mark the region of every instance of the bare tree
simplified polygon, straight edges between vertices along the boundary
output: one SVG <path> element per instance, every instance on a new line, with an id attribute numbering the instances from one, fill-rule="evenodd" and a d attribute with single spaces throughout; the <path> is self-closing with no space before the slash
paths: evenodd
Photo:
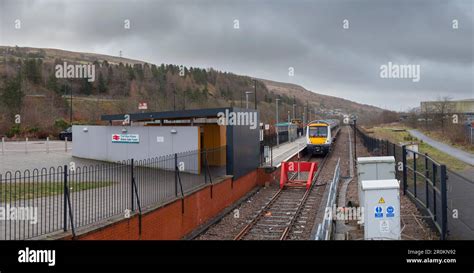
<path id="1" fill-rule="evenodd" d="M 451 101 L 452 98 L 448 96 L 443 96 L 445 97 L 438 98 L 438 99 L 434 104 L 434 112 L 435 114 L 439 119 L 443 133 L 445 132 L 445 123 L 446 115 L 451 113 L 454 111 L 452 102 Z"/>

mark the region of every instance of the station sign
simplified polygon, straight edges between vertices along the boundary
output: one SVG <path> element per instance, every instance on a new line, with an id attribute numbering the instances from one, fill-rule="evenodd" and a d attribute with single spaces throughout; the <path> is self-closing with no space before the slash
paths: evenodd
<path id="1" fill-rule="evenodd" d="M 139 143 L 139 135 L 137 134 L 112 134 L 112 143 Z"/>
<path id="2" fill-rule="evenodd" d="M 138 106 L 138 109 L 141 110 L 146 110 L 148 109 L 147 104 L 146 102 L 140 102 Z"/>

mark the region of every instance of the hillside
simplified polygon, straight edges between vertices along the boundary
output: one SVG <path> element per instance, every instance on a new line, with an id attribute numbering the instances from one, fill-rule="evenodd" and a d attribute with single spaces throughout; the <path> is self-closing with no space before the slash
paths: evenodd
<path id="1" fill-rule="evenodd" d="M 73 118 L 74 122 L 93 123 L 100 122 L 100 115 L 105 114 L 138 112 L 138 102 L 148 102 L 148 111 L 163 111 L 177 109 L 190 109 L 229 106 L 245 106 L 245 91 L 254 90 L 254 81 L 251 77 L 217 71 L 211 68 L 197 68 L 166 64 L 157 65 L 125 58 L 98 54 L 74 52 L 56 49 L 29 48 L 0 46 L 0 135 L 26 135 L 45 136 L 53 134 L 68 124 L 70 110 L 69 97 L 73 95 Z M 286 120 L 288 111 L 293 109 L 292 105 L 296 104 L 296 117 L 302 117 L 303 107 L 307 105 L 311 112 L 311 118 L 321 118 L 340 115 L 344 113 L 357 114 L 361 121 L 371 121 L 368 117 L 378 117 L 382 109 L 312 92 L 294 84 L 281 83 L 263 79 L 257 79 L 257 103 L 263 122 L 273 123 L 275 119 L 275 98 L 280 97 L 280 120 Z M 95 69 L 95 79 L 91 82 L 84 78 L 58 78 L 55 74 L 57 65 L 65 64 L 80 65 L 93 64 Z M 14 124 L 15 114 L 21 114 L 22 122 L 20 126 Z M 254 94 L 250 98 L 250 106 L 254 106 Z"/>
<path id="2" fill-rule="evenodd" d="M 291 98 L 296 98 L 296 100 L 307 102 L 312 113 L 316 113 L 321 116 L 330 115 L 337 115 L 341 113 L 354 114 L 358 116 L 361 120 L 366 122 L 373 121 L 374 114 L 380 114 L 385 110 L 373 106 L 357 103 L 352 101 L 337 97 L 319 94 L 306 89 L 303 87 L 295 84 L 278 82 L 264 79 L 258 79 L 263 82 L 269 91 L 274 94 Z"/>

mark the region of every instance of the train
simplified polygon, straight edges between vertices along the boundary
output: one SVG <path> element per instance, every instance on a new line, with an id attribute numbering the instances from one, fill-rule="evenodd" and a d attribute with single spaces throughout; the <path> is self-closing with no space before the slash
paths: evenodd
<path id="1" fill-rule="evenodd" d="M 336 139 L 338 133 L 340 129 L 340 121 L 336 119 L 328 119 L 324 120 L 316 120 L 308 123 L 306 127 L 306 145 L 308 153 L 314 155 L 324 155 L 330 152 Z"/>

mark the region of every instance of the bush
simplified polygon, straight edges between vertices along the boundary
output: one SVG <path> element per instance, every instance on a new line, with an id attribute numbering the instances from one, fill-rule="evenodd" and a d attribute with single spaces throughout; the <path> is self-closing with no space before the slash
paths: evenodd
<path id="1" fill-rule="evenodd" d="M 61 118 L 60 119 L 56 119 L 54 123 L 54 127 L 60 130 L 64 130 L 70 126 L 68 122 Z"/>
<path id="2" fill-rule="evenodd" d="M 20 134 L 21 131 L 20 126 L 19 124 L 17 124 L 13 125 L 6 133 L 6 136 L 9 138 L 11 138 L 15 136 Z"/>
<path id="3" fill-rule="evenodd" d="M 28 134 L 29 133 L 34 134 L 38 133 L 40 129 L 38 129 L 40 128 L 35 126 L 30 128 L 29 128 L 26 130 Z"/>

